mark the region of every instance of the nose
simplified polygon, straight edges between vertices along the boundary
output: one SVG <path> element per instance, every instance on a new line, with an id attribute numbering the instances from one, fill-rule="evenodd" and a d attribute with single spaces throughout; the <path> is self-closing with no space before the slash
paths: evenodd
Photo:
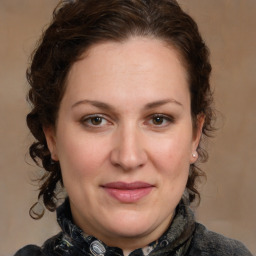
<path id="1" fill-rule="evenodd" d="M 136 127 L 132 128 L 133 127 L 127 128 L 120 128 L 115 135 L 115 140 L 114 147 L 111 152 L 111 161 L 113 165 L 120 167 L 124 170 L 128 171 L 129 170 L 134 170 L 142 167 L 147 163 L 148 157 L 145 149 L 143 146 L 141 135 Z"/>

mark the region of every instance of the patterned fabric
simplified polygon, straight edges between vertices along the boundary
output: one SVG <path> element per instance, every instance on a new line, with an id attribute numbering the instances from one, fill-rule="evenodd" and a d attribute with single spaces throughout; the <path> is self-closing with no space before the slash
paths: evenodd
<path id="1" fill-rule="evenodd" d="M 153 242 L 146 247 L 138 249 L 130 253 L 129 256 L 220 256 L 224 255 L 231 256 L 253 256 L 240 242 L 225 237 L 207 230 L 204 226 L 195 222 L 193 213 L 186 203 L 186 200 L 182 199 L 176 209 L 176 213 L 169 228 L 158 240 Z M 41 248 L 32 245 L 24 247 L 13 256 L 56 256 L 58 255 L 65 256 L 123 256 L 122 249 L 115 247 L 109 247 L 101 241 L 92 236 L 87 235 L 78 227 L 73 223 L 69 205 L 69 200 L 67 199 L 57 210 L 57 220 L 62 230 L 59 234 L 47 240 Z"/>

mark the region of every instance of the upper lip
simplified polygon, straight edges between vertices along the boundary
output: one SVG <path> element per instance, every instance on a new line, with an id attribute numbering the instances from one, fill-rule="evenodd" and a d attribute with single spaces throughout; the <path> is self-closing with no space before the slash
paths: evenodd
<path id="1" fill-rule="evenodd" d="M 154 187 L 153 185 L 148 183 L 139 181 L 129 183 L 125 182 L 120 181 L 116 182 L 112 182 L 104 184 L 102 187 L 107 188 L 117 189 L 124 190 L 129 190 L 140 189 L 145 188 Z"/>

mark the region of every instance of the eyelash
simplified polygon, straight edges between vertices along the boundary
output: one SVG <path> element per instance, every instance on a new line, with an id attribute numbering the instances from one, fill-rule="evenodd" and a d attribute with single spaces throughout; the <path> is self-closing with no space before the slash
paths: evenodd
<path id="1" fill-rule="evenodd" d="M 89 115 L 82 118 L 81 123 L 85 126 L 89 128 L 101 128 L 105 126 L 106 125 L 111 125 L 111 123 L 105 115 L 101 114 L 92 114 L 94 115 Z M 150 123 L 151 126 L 158 128 L 163 128 L 168 126 L 169 124 L 174 123 L 175 119 L 171 116 L 163 114 L 155 114 L 151 115 L 147 118 L 145 123 Z M 157 118 L 163 119 L 161 120 L 166 123 L 163 124 L 155 124 L 154 125 L 153 120 Z M 99 125 L 91 123 L 94 118 L 100 118 L 101 121 Z M 104 119 L 108 124 L 102 124 L 103 121 L 104 123 Z"/>

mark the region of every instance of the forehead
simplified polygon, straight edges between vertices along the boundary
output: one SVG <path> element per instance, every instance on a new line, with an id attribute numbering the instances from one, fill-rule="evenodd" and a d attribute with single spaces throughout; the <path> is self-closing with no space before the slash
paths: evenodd
<path id="1" fill-rule="evenodd" d="M 92 95 L 97 98 L 107 98 L 108 96 L 122 98 L 122 96 L 129 95 L 137 99 L 139 95 L 143 98 L 155 98 L 159 93 L 159 97 L 167 93 L 174 94 L 179 98 L 181 94 L 188 93 L 187 73 L 182 63 L 178 52 L 173 48 L 162 41 L 156 39 L 142 38 L 132 38 L 124 42 L 107 42 L 99 44 L 93 46 L 83 54 L 80 60 L 73 64 L 68 75 L 67 82 L 67 89 L 65 95 L 75 98 L 80 97 L 89 97 Z"/>

